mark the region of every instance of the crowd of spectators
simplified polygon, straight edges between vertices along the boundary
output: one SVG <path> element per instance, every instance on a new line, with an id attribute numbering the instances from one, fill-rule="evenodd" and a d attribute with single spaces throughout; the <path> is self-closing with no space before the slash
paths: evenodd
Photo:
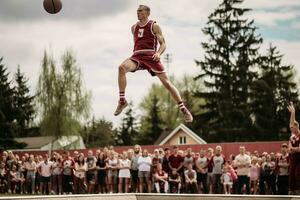
<path id="1" fill-rule="evenodd" d="M 227 158 L 223 157 L 221 145 L 214 148 L 202 149 L 198 152 L 193 152 L 191 148 L 181 150 L 177 147 L 156 149 L 151 153 L 137 144 L 131 149 L 118 153 L 111 147 L 95 151 L 89 150 L 86 156 L 76 151 L 71 155 L 67 150 L 61 153 L 53 152 L 52 156 L 44 155 L 31 155 L 27 153 L 21 156 L 10 151 L 4 151 L 0 160 L 0 193 L 37 194 L 63 194 L 106 193 L 142 193 L 146 192 L 169 193 L 240 194 L 274 194 L 287 195 L 289 191 L 289 163 L 288 145 L 284 143 L 278 152 L 248 152 L 244 146 L 240 146 L 238 155 L 231 155 Z"/>

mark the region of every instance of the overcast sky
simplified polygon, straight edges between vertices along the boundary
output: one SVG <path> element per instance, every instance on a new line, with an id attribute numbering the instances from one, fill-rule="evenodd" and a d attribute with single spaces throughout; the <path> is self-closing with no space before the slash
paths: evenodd
<path id="1" fill-rule="evenodd" d="M 179 79 L 184 73 L 191 74 L 196 74 L 198 70 L 193 60 L 202 58 L 204 54 L 200 44 L 207 39 L 201 31 L 207 21 L 207 17 L 221 1 L 217 0 L 62 0 L 63 6 L 61 12 L 55 15 L 47 14 L 43 9 L 42 0 L 0 0 L 0 57 L 4 57 L 4 63 L 11 74 L 15 72 L 18 65 L 28 78 L 32 93 L 36 91 L 36 86 L 41 67 L 41 60 L 45 49 L 53 54 L 54 58 L 59 61 L 61 56 L 66 49 L 71 48 L 75 51 L 78 63 L 82 70 L 86 87 L 93 94 L 92 103 L 93 112 L 96 117 L 104 117 L 118 124 L 120 117 L 112 116 L 118 100 L 117 73 L 119 64 L 125 59 L 131 55 L 133 44 L 130 26 L 136 22 L 136 9 L 139 4 L 148 4 L 151 8 L 151 14 L 150 18 L 156 20 L 161 27 L 167 43 L 166 53 L 172 54 L 172 62 L 169 71 Z M 295 65 L 297 71 L 300 72 L 300 58 L 299 54 L 300 46 L 300 0 L 246 0 L 243 5 L 254 10 L 248 14 L 250 18 L 255 20 L 255 25 L 259 27 L 258 31 L 264 39 L 263 50 L 272 42 L 284 55 L 284 63 Z M 128 85 L 126 93 L 127 98 L 137 105 L 150 87 L 152 83 L 158 83 L 157 79 L 152 77 L 145 71 L 128 75 Z"/>

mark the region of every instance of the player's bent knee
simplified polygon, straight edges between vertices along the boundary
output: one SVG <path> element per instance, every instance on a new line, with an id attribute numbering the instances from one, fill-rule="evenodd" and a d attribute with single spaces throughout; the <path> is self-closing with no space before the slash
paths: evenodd
<path id="1" fill-rule="evenodd" d="M 125 74 L 127 72 L 126 67 L 124 64 L 121 64 L 119 67 L 119 73 Z"/>

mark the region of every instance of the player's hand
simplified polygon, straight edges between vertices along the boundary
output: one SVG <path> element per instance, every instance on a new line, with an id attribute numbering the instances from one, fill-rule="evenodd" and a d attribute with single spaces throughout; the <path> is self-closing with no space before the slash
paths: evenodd
<path id="1" fill-rule="evenodd" d="M 294 113 L 295 113 L 295 109 L 293 103 L 294 102 L 290 102 L 290 105 L 289 103 L 288 108 L 289 112 Z"/>
<path id="2" fill-rule="evenodd" d="M 160 54 L 159 53 L 155 53 L 152 57 L 154 61 L 159 61 L 160 59 Z"/>

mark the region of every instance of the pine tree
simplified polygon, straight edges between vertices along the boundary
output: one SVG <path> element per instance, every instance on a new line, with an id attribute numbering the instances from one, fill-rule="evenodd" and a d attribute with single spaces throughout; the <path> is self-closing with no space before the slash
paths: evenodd
<path id="1" fill-rule="evenodd" d="M 143 117 L 142 115 L 141 122 L 140 131 L 142 135 L 139 141 L 140 144 L 153 144 L 163 131 L 162 127 L 163 123 L 161 117 L 161 111 L 159 108 L 159 101 L 158 97 L 154 94 L 151 98 L 151 104 L 148 113 L 146 113 Z"/>
<path id="2" fill-rule="evenodd" d="M 96 119 L 93 117 L 92 121 L 88 123 L 84 127 L 81 133 L 81 137 L 82 136 L 84 141 L 87 148 L 93 148 L 102 147 L 115 144 L 114 137 L 116 134 L 116 129 L 113 128 L 113 123 L 105 119 L 104 117 L 100 119 Z"/>
<path id="3" fill-rule="evenodd" d="M 15 121 L 16 111 L 14 105 L 14 88 L 12 88 L 11 83 L 8 79 L 8 76 L 7 69 L 2 63 L 3 58 L 0 58 L 0 149 L 16 148 L 20 148 L 24 147 L 24 145 L 14 141 L 14 137 L 16 136 L 16 130 L 17 126 Z"/>
<path id="4" fill-rule="evenodd" d="M 262 40 L 260 36 L 255 34 L 256 28 L 253 20 L 249 21 L 242 16 L 251 9 L 237 7 L 244 1 L 242 0 L 224 0 L 208 18 L 207 26 L 202 30 L 209 38 L 208 42 L 201 43 L 206 53 L 203 61 L 196 61 L 197 65 L 201 66 L 202 73 L 195 79 L 202 79 L 207 89 L 196 92 L 196 97 L 205 98 L 206 102 L 201 108 L 207 111 L 195 116 L 196 121 L 199 123 L 195 126 L 201 129 L 205 134 L 207 141 L 226 141 L 247 140 L 251 126 L 251 109 L 248 102 L 251 95 L 250 85 L 254 79 L 258 76 L 255 71 L 255 67 L 258 62 L 258 49 Z"/>
<path id="5" fill-rule="evenodd" d="M 254 126 L 256 133 L 255 137 L 264 140 L 276 140 L 280 139 L 280 133 L 283 130 L 288 130 L 289 120 L 289 114 L 287 108 L 288 102 L 293 101 L 297 105 L 299 101 L 298 96 L 297 84 L 294 80 L 295 73 L 293 70 L 294 66 L 290 65 L 283 65 L 282 62 L 283 55 L 277 50 L 276 46 L 270 44 L 266 55 L 261 56 L 261 72 L 260 77 L 253 85 L 253 89 L 256 95 L 252 97 L 254 122 Z M 282 139 L 286 137 L 286 133 L 284 133 L 284 137 Z"/>
<path id="6" fill-rule="evenodd" d="M 136 117 L 135 119 L 134 113 L 132 107 L 132 103 L 129 103 L 128 109 L 127 109 L 125 113 L 125 117 L 122 120 L 121 126 L 120 127 L 115 139 L 117 144 L 125 146 L 132 145 L 136 142 L 137 136 L 138 135 Z"/>
<path id="7" fill-rule="evenodd" d="M 28 79 L 26 79 L 24 75 L 20 72 L 20 68 L 19 66 L 15 75 L 15 81 L 16 85 L 14 95 L 14 100 L 16 111 L 16 120 L 18 127 L 17 136 L 20 137 L 27 137 L 28 128 L 30 128 L 30 122 L 32 121 L 34 112 L 34 108 L 33 104 L 34 96 L 29 95 L 29 88 L 27 85 Z"/>

